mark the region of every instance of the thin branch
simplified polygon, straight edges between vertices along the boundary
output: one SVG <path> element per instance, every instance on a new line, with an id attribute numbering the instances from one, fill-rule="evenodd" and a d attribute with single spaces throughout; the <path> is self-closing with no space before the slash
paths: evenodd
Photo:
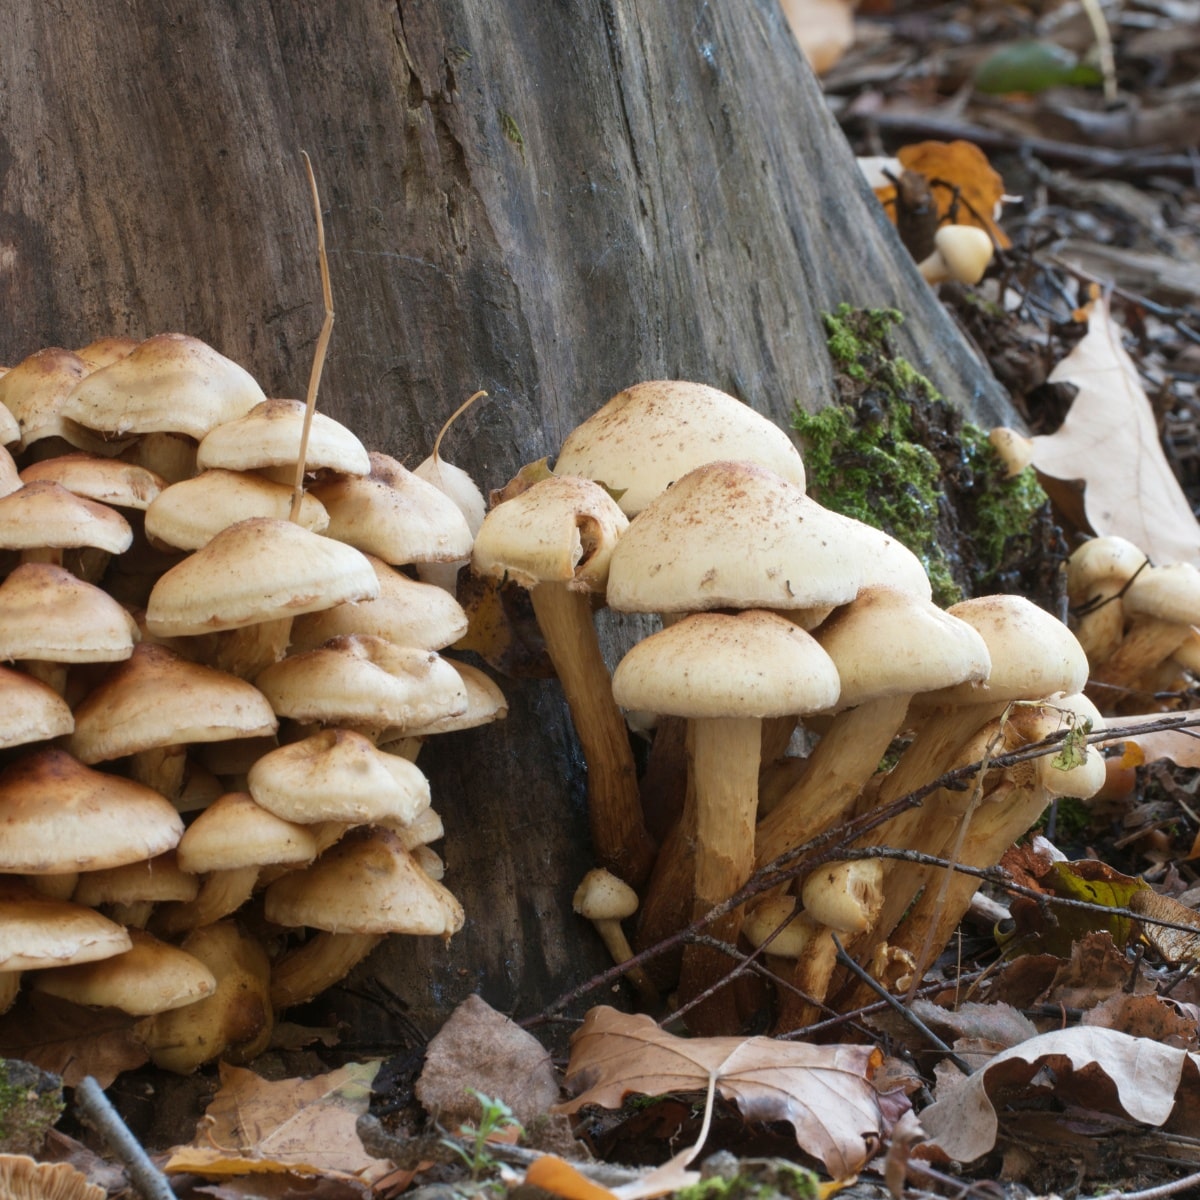
<path id="1" fill-rule="evenodd" d="M 96 1130 L 126 1169 L 132 1188 L 145 1200 L 177 1200 L 165 1176 L 158 1170 L 110 1102 L 94 1077 L 87 1075 L 74 1088 L 75 1105 L 79 1118 Z"/>

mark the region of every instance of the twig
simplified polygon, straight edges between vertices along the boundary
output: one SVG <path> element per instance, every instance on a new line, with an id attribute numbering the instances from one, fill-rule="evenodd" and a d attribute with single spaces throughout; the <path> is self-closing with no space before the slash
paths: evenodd
<path id="1" fill-rule="evenodd" d="M 1193 1173 L 1169 1183 L 1133 1192 L 1108 1192 L 1096 1196 L 1083 1198 L 1083 1200 L 1153 1200 L 1174 1195 L 1200 1185 L 1200 1173 Z"/>
<path id="2" fill-rule="evenodd" d="M 145 1151 L 110 1102 L 94 1077 L 87 1075 L 76 1085 L 74 1095 L 78 1117 L 97 1131 L 126 1169 L 131 1185 L 144 1200 L 177 1200 L 166 1178 L 154 1165 Z"/>
<path id="3" fill-rule="evenodd" d="M 304 490 L 305 463 L 312 420 L 315 413 L 318 388 L 334 321 L 334 311 L 319 194 L 309 154 L 302 150 L 314 206 L 317 234 L 317 244 L 325 314 L 314 355 L 307 392 L 305 417 L 303 423 L 289 520 L 298 521 Z"/>

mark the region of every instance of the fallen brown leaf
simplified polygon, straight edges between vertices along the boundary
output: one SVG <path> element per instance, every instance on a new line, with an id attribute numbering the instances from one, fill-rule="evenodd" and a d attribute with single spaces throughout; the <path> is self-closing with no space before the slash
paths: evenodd
<path id="1" fill-rule="evenodd" d="M 1200 563 L 1200 528 L 1161 447 L 1152 407 L 1138 379 L 1136 368 L 1121 343 L 1121 329 L 1111 317 L 1107 303 L 1100 297 L 1091 303 L 1087 334 L 1050 374 L 1047 382 L 1072 382 L 1079 390 L 1061 426 L 1055 433 L 1033 438 L 1033 464 L 1039 472 L 1059 480 L 1084 480 L 1084 505 L 1088 521 L 1096 534 L 1125 536 L 1158 566 L 1181 561 Z"/>
<path id="2" fill-rule="evenodd" d="M 663 1031 L 646 1015 L 626 1015 L 606 1006 L 591 1009 L 574 1038 L 565 1081 L 576 1097 L 553 1111 L 574 1112 L 587 1103 L 616 1109 L 629 1094 L 657 1095 L 707 1090 L 712 1080 L 721 1095 L 735 1102 L 746 1121 L 788 1121 L 792 1126 L 799 1146 L 839 1179 L 856 1173 L 878 1148 L 895 1116 L 908 1108 L 908 1100 L 888 1096 L 891 1113 L 886 1116 L 870 1079 L 881 1056 L 872 1047 L 852 1045 L 821 1046 L 756 1037 L 679 1038 Z"/>

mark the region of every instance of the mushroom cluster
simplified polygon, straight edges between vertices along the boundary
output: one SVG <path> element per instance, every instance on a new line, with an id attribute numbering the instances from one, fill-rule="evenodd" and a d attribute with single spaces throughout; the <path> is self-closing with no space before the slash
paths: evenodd
<path id="1" fill-rule="evenodd" d="M 881 531 L 827 510 L 806 494 L 802 456 L 781 430 L 732 397 L 703 385 L 657 380 L 619 393 L 565 439 L 551 478 L 504 490 L 477 533 L 472 567 L 528 586 L 574 717 L 588 766 L 593 846 L 600 864 L 641 893 L 637 943 L 644 949 L 732 898 L 759 869 L 849 818 L 908 795 L 987 747 L 1009 749 L 1101 715 L 1080 694 L 1087 679 L 1087 658 L 1066 626 L 1019 596 L 993 596 L 938 610 L 920 560 Z M 930 939 L 947 939 L 975 891 L 958 877 L 945 889 L 942 872 L 882 858 L 863 865 L 830 864 L 751 910 L 733 909 L 707 927 L 708 940 L 647 964 L 654 983 L 686 1001 L 705 995 L 688 1019 L 702 1033 L 736 1029 L 736 988 L 713 991 L 732 963 L 712 941 L 765 943 L 785 997 L 803 993 L 804 1003 L 780 1002 L 781 1024 L 802 1024 L 840 987 L 831 932 L 890 986 Z M 1074 770 L 1034 769 L 984 778 L 975 806 L 956 790 L 883 823 L 859 844 L 916 849 L 977 866 L 993 864 L 1056 794 L 1090 794 L 1100 757 L 1091 749 Z M 662 627 L 637 641 L 609 674 L 596 642 L 593 616 L 603 606 L 619 613 L 650 614 Z M 653 729 L 644 805 L 629 750 L 629 730 L 616 724 L 613 707 L 640 731 Z M 899 737 L 908 745 L 886 776 L 877 766 Z M 677 798 L 672 812 L 653 807 L 663 792 Z"/>
<path id="2" fill-rule="evenodd" d="M 504 695 L 487 675 L 440 653 L 463 635 L 468 619 L 453 594 L 454 571 L 471 553 L 478 488 L 461 506 L 437 485 L 449 472 L 435 459 L 423 478 L 386 455 L 369 452 L 349 429 L 294 400 L 268 399 L 248 372 L 193 337 L 166 333 L 145 340 L 105 339 L 77 352 L 43 349 L 0 376 L 0 658 L 0 957 L 0 1012 L 27 991 L 128 1012 L 155 1063 L 182 1072 L 218 1056 L 243 1062 L 268 1044 L 275 1011 L 310 998 L 339 979 L 389 933 L 451 937 L 465 920 L 431 845 L 444 833 L 416 758 L 426 737 L 501 718 Z M 449 588 L 418 579 L 418 570 L 437 567 Z"/>

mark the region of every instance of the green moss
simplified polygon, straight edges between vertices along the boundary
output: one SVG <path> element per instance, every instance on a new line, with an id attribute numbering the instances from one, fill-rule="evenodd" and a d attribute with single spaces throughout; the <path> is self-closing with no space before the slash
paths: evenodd
<path id="1" fill-rule="evenodd" d="M 36 1155 L 45 1140 L 47 1132 L 57 1121 L 64 1109 L 60 1080 L 25 1062 L 0 1058 L 0 1152 Z"/>
<path id="2" fill-rule="evenodd" d="M 1047 501 L 1030 470 L 1009 481 L 985 431 L 968 423 L 940 397 L 932 383 L 892 350 L 889 333 L 902 318 L 896 310 L 857 310 L 844 305 L 825 317 L 828 347 L 836 368 L 841 402 L 814 413 L 797 410 L 793 421 L 802 443 L 810 491 L 825 506 L 889 532 L 918 556 L 930 577 L 935 601 L 945 606 L 969 594 L 992 590 L 1003 563 L 1027 550 L 1036 513 Z"/>
<path id="3" fill-rule="evenodd" d="M 791 1200 L 816 1200 L 820 1193 L 817 1177 L 810 1170 L 782 1160 L 749 1160 L 738 1173 L 727 1178 L 723 1175 L 715 1175 L 678 1190 L 674 1194 L 677 1200 L 775 1200 L 779 1197 L 787 1197 Z"/>

